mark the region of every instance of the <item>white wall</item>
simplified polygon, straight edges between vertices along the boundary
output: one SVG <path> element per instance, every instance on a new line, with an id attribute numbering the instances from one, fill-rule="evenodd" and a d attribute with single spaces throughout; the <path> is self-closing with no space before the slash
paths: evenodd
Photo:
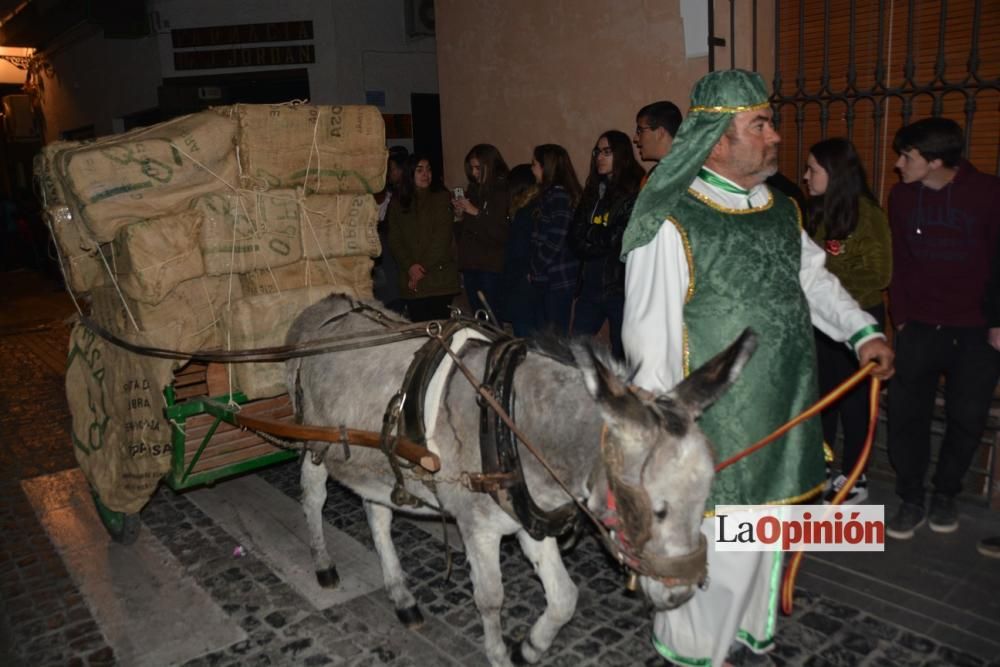
<path id="1" fill-rule="evenodd" d="M 45 78 L 42 104 L 47 120 L 46 140 L 56 139 L 61 132 L 93 124 L 99 136 L 113 131 L 115 119 L 158 106 L 157 89 L 164 78 L 289 69 L 285 66 L 188 70 L 176 71 L 170 30 L 222 25 L 312 20 L 316 63 L 289 67 L 308 71 L 312 103 L 365 104 L 365 90 L 385 91 L 384 113 L 410 113 L 410 93 L 438 93 L 435 40 L 431 38 L 406 38 L 404 0 L 149 0 L 153 30 L 150 37 L 133 40 L 105 40 L 96 26 L 79 29 L 50 53 L 51 75 Z M 389 141 L 411 147 L 411 141 Z M 246 47 L 269 46 L 265 43 L 242 45 Z M 202 49 L 234 47 L 230 45 Z"/>

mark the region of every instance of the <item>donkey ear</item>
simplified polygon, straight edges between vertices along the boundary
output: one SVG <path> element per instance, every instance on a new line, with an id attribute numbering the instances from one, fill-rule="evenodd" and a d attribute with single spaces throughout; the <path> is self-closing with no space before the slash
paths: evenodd
<path id="1" fill-rule="evenodd" d="M 627 393 L 626 386 L 616 374 L 599 360 L 593 350 L 589 345 L 574 346 L 573 350 L 576 361 L 583 374 L 586 388 L 597 401 L 602 402 L 612 401 L 620 398 Z"/>
<path id="2" fill-rule="evenodd" d="M 757 347 L 757 335 L 748 327 L 729 347 L 714 357 L 690 375 L 669 393 L 693 412 L 693 417 L 697 417 L 720 397 L 735 382 Z"/>

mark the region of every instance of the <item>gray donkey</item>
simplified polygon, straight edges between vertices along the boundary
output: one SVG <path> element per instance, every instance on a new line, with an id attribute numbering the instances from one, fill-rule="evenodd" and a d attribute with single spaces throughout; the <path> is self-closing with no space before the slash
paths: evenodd
<path id="1" fill-rule="evenodd" d="M 641 587 L 656 609 L 671 609 L 687 601 L 704 575 L 704 539 L 699 530 L 713 475 L 713 452 L 694 420 L 732 384 L 753 352 L 756 340 L 750 332 L 667 394 L 657 396 L 628 386 L 586 345 L 573 346 L 573 360 L 531 349 L 513 376 L 513 412 L 519 430 L 540 451 L 575 496 L 595 514 L 618 528 L 612 534 L 640 574 Z M 331 445 L 318 463 L 309 454 L 302 458 L 303 501 L 319 583 L 333 587 L 339 581 L 324 542 L 321 513 L 325 500 L 328 474 L 361 495 L 389 595 L 402 622 L 411 628 L 423 622 L 391 541 L 390 524 L 394 509 L 434 515 L 439 509 L 454 519 L 464 541 L 476 603 L 482 617 L 486 653 L 493 666 L 511 665 L 502 635 L 500 614 L 503 598 L 499 552 L 501 537 L 514 534 L 544 587 L 547 605 L 519 649 L 522 659 L 536 663 L 574 613 L 578 593 L 563 564 L 556 538 L 534 539 L 520 522 L 486 494 L 471 491 L 461 483 L 465 473 L 481 471 L 480 412 L 476 390 L 447 356 L 432 376 L 425 398 L 426 445 L 440 455 L 441 471 L 421 476 L 407 469 L 406 490 L 427 504 L 423 508 L 401 507 L 393 502 L 394 473 L 382 451 Z M 427 338 L 289 360 L 286 364 L 288 387 L 298 417 L 303 423 L 380 431 L 386 406 L 398 390 L 414 354 Z M 335 294 L 305 310 L 293 324 L 286 340 L 290 344 L 373 329 L 372 318 L 352 311 L 353 301 Z M 546 511 L 565 505 L 569 498 L 529 451 L 519 445 L 524 479 L 536 505 Z M 483 377 L 490 345 L 468 328 L 450 340 L 453 351 L 478 379 Z M 693 560 L 700 563 L 699 577 L 659 576 L 659 565 Z M 612 495 L 617 497 L 616 510 L 608 506 Z"/>

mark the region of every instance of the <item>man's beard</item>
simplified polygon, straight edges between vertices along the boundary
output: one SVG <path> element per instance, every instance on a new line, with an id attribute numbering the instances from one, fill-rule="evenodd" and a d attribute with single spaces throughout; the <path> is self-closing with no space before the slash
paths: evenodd
<path id="1" fill-rule="evenodd" d="M 777 147 L 770 147 L 757 164 L 751 165 L 741 161 L 736 162 L 745 174 L 759 183 L 763 183 L 767 178 L 777 173 L 778 169 L 778 155 Z"/>
<path id="2" fill-rule="evenodd" d="M 765 179 L 776 174 L 779 170 L 777 149 L 775 148 L 772 154 L 766 157 L 764 165 L 759 173 L 759 175 Z"/>

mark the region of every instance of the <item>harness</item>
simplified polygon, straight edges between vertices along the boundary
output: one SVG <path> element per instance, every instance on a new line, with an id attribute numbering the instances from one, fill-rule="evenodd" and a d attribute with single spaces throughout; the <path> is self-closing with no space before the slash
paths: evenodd
<path id="1" fill-rule="evenodd" d="M 542 510 L 534 501 L 526 485 L 518 449 L 517 439 L 499 414 L 480 398 L 480 448 L 483 474 L 476 476 L 470 475 L 470 489 L 487 493 L 509 514 L 519 521 L 532 538 L 540 540 L 546 537 L 561 537 L 577 530 L 579 523 L 579 510 L 572 500 L 551 511 Z M 523 339 L 509 338 L 494 343 L 489 350 L 483 381 L 485 388 L 493 392 L 495 398 L 511 418 L 515 420 L 513 379 L 517 366 L 526 358 L 527 346 Z"/>
<path id="2" fill-rule="evenodd" d="M 391 455 L 391 441 L 386 431 L 395 422 L 398 436 L 418 444 L 427 443 L 425 405 L 429 383 L 450 349 L 454 338 L 460 332 L 470 328 L 485 337 L 490 345 L 483 377 L 483 386 L 492 391 L 507 413 L 513 417 L 514 407 L 513 377 L 518 366 L 525 358 L 527 350 L 526 342 L 474 319 L 451 318 L 442 325 L 438 336 L 430 338 L 414 355 L 405 375 L 400 389 L 389 402 L 383 417 L 383 449 L 389 458 L 396 480 L 393 492 L 393 503 L 417 505 L 423 502 L 405 490 L 398 459 Z M 500 416 L 480 396 L 480 445 L 482 472 L 466 474 L 467 487 L 472 491 L 488 493 L 501 508 L 520 523 L 533 538 L 559 537 L 577 530 L 580 514 L 572 501 L 552 511 L 545 511 L 535 503 L 526 484 L 516 438 Z M 433 485 L 433 478 L 422 478 L 425 485 Z"/>

